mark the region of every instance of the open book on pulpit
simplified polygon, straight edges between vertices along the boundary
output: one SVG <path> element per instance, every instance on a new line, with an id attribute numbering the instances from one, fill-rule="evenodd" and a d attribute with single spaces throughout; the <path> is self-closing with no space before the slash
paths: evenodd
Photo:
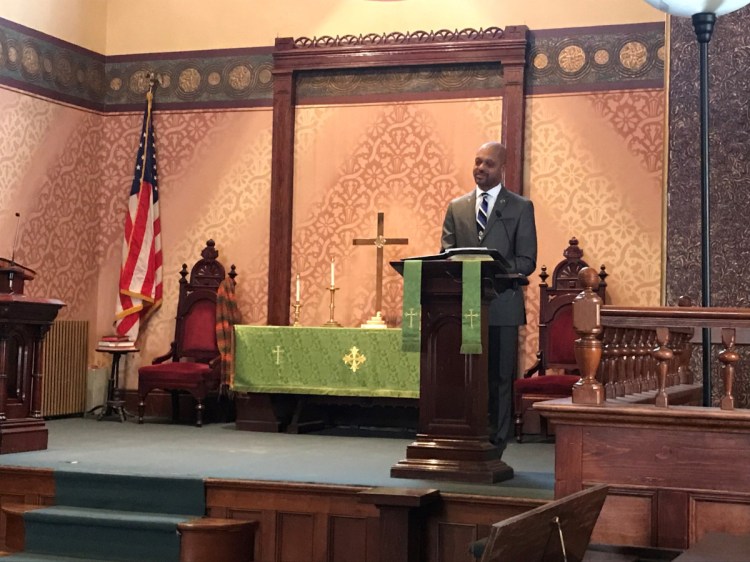
<path id="1" fill-rule="evenodd" d="M 402 261 L 418 260 L 425 261 L 446 260 L 455 261 L 495 261 L 507 269 L 511 266 L 498 250 L 482 247 L 463 247 L 449 249 L 437 254 L 432 255 L 408 257 L 403 259 Z"/>

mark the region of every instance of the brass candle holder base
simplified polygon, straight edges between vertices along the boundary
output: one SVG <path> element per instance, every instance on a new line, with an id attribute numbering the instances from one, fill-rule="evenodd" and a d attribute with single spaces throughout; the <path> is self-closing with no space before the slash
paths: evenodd
<path id="1" fill-rule="evenodd" d="M 341 327 L 341 324 L 337 322 L 334 318 L 335 306 L 335 292 L 339 289 L 332 285 L 328 289 L 330 292 L 330 303 L 329 307 L 330 309 L 330 313 L 329 320 L 322 326 L 327 327 Z"/>
<path id="2" fill-rule="evenodd" d="M 298 299 L 293 305 L 294 309 L 293 318 L 293 326 L 299 326 L 300 310 L 302 306 L 301 302 Z"/>

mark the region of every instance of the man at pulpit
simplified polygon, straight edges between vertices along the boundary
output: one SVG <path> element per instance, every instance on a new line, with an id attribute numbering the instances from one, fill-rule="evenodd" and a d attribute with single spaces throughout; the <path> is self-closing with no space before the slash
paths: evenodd
<path id="1" fill-rule="evenodd" d="M 533 205 L 531 201 L 506 189 L 503 185 L 506 156 L 506 147 L 498 142 L 487 142 L 480 147 L 474 160 L 473 175 L 476 185 L 472 191 L 450 202 L 444 220 L 441 244 L 443 250 L 462 247 L 485 247 L 499 251 L 512 267 L 509 273 L 519 273 L 529 277 L 536 269 L 537 239 Z M 518 326 L 526 323 L 524 293 L 519 285 L 505 290 L 492 301 L 489 313 L 488 368 L 490 437 L 500 451 L 504 450 L 511 432 L 512 424 L 512 384 L 516 376 L 518 356 Z"/>

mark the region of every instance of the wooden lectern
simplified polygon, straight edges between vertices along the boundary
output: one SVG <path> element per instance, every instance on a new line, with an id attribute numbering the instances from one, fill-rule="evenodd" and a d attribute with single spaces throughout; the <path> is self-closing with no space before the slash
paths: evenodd
<path id="1" fill-rule="evenodd" d="M 58 300 L 27 297 L 23 293 L 25 281 L 32 281 L 36 272 L 0 257 L 0 454 L 47 449 L 48 432 L 41 413 L 42 395 L 42 347 L 43 339 L 64 303 Z"/>
<path id="2" fill-rule="evenodd" d="M 500 261 L 482 261 L 481 316 L 482 354 L 464 355 L 460 353 L 462 333 L 462 262 L 445 259 L 425 259 L 422 264 L 421 304 L 422 308 L 421 326 L 419 428 L 416 440 L 407 447 L 407 457 L 391 468 L 391 477 L 488 483 L 503 481 L 513 477 L 513 469 L 502 461 L 495 446 L 490 443 L 488 431 L 488 410 L 487 353 L 489 305 L 496 294 L 511 283 L 526 284 L 526 277 L 516 274 L 508 274 Z M 403 275 L 403 261 L 390 264 Z"/>

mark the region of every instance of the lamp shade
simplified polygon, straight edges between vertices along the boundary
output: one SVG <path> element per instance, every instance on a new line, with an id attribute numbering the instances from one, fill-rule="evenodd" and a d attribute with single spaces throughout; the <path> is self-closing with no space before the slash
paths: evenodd
<path id="1" fill-rule="evenodd" d="M 712 13 L 718 16 L 735 11 L 750 3 L 750 0 L 644 0 L 649 4 L 662 11 L 672 15 L 688 17 L 698 13 Z"/>

